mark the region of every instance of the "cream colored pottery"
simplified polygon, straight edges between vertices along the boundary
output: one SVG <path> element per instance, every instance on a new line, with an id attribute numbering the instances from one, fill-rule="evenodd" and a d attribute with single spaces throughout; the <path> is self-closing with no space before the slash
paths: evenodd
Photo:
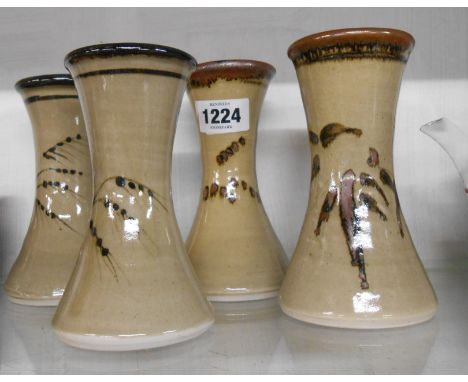
<path id="1" fill-rule="evenodd" d="M 96 350 L 131 350 L 158 347 L 190 339 L 203 333 L 213 322 L 212 308 L 199 288 L 197 280 L 186 254 L 173 209 L 170 178 L 173 141 L 178 113 L 188 77 L 197 63 L 190 55 L 173 48 L 149 44 L 122 43 L 100 45 L 82 48 L 72 52 L 64 60 L 75 81 L 85 117 L 90 143 L 94 175 L 94 194 L 92 216 L 79 260 L 62 301 L 53 320 L 54 328 L 61 340 L 73 346 Z"/>
<path id="2" fill-rule="evenodd" d="M 57 305 L 63 293 L 78 257 L 80 247 L 87 229 L 91 208 L 92 195 L 90 158 L 86 133 L 77 93 L 70 75 L 59 74 L 32 77 L 21 80 L 16 84 L 16 88 L 23 98 L 31 120 L 34 134 L 36 157 L 36 193 L 33 213 L 29 228 L 19 255 L 10 272 L 4 286 L 9 299 L 16 303 L 28 305 Z"/>
<path id="3" fill-rule="evenodd" d="M 404 32 L 390 29 L 363 28 L 329 31 L 306 37 L 292 44 L 288 53 L 295 66 L 306 113 L 311 148 L 312 170 L 309 204 L 297 247 L 280 293 L 280 304 L 285 313 L 300 320 L 321 325 L 348 328 L 387 328 L 416 324 L 430 319 L 436 313 L 437 299 L 414 247 L 400 208 L 394 177 L 392 148 L 395 114 L 400 84 L 405 65 L 414 44 L 412 36 Z"/>
<path id="4" fill-rule="evenodd" d="M 203 290 L 211 301 L 239 301 L 263 299 L 277 296 L 285 272 L 286 256 L 265 212 L 259 193 L 255 168 L 255 153 L 258 119 L 268 84 L 275 71 L 271 65 L 262 62 L 246 60 L 228 60 L 200 64 L 190 78 L 189 93 L 199 126 L 203 164 L 203 174 L 202 187 L 198 211 L 186 244 L 190 259 L 199 277 Z"/>

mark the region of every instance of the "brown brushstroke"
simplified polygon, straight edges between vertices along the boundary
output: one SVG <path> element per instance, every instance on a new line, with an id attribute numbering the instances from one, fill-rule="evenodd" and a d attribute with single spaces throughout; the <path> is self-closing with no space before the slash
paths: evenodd
<path id="1" fill-rule="evenodd" d="M 358 137 L 362 136 L 362 130 L 357 128 L 353 128 L 347 127 L 339 123 L 330 123 L 323 128 L 320 133 L 320 139 L 324 148 L 328 147 L 338 136 L 345 133 L 348 134 L 352 134 Z"/>
<path id="2" fill-rule="evenodd" d="M 326 196 L 322 205 L 321 210 L 317 224 L 316 228 L 314 231 L 315 235 L 318 236 L 320 235 L 320 231 L 322 223 L 328 221 L 331 211 L 332 211 L 336 201 L 337 197 L 337 188 L 335 187 L 330 187 L 330 188 Z"/>
<path id="3" fill-rule="evenodd" d="M 210 197 L 211 197 L 215 196 L 218 191 L 219 186 L 218 185 L 217 183 L 212 183 L 211 187 L 210 188 Z"/>
<path id="4" fill-rule="evenodd" d="M 313 158 L 312 162 L 312 166 L 311 183 L 319 173 L 320 171 L 320 158 L 318 154 L 316 154 Z"/>
<path id="5" fill-rule="evenodd" d="M 380 178 L 383 184 L 388 185 L 386 186 L 390 187 L 393 192 L 395 197 L 396 209 L 396 216 L 399 227 L 399 230 L 402 237 L 404 237 L 403 225 L 401 215 L 402 215 L 401 210 L 399 199 L 394 181 L 393 179 L 387 170 L 381 168 L 380 173 Z"/>
<path id="6" fill-rule="evenodd" d="M 233 177 L 232 176 L 229 180 L 229 183 L 232 187 L 237 188 L 239 185 L 239 183 L 237 179 Z"/>
<path id="7" fill-rule="evenodd" d="M 245 138 L 241 136 L 237 142 L 233 141 L 230 146 L 229 146 L 223 150 L 222 149 L 216 157 L 216 161 L 218 165 L 222 165 L 226 162 L 228 161 L 229 157 L 233 156 L 236 152 L 238 152 L 240 148 L 239 143 L 243 146 L 245 145 Z"/>
<path id="8" fill-rule="evenodd" d="M 379 155 L 378 151 L 374 148 L 370 147 L 369 150 L 369 156 L 367 159 L 367 164 L 371 167 L 375 167 L 379 165 Z"/>
<path id="9" fill-rule="evenodd" d="M 386 221 L 387 217 L 384 212 L 380 209 L 377 202 L 373 197 L 368 194 L 361 192 L 359 196 L 359 199 L 361 203 L 365 205 L 368 209 L 369 210 L 374 212 L 378 214 L 382 220 Z"/>
<path id="10" fill-rule="evenodd" d="M 389 205 L 388 199 L 387 198 L 383 190 L 372 176 L 366 173 L 362 172 L 360 175 L 360 182 L 362 186 L 365 186 L 374 188 L 377 190 L 384 200 L 387 206 Z"/>
<path id="11" fill-rule="evenodd" d="M 317 134 L 310 130 L 308 131 L 309 137 L 309 141 L 313 144 L 318 144 L 319 142 L 319 138 Z"/>

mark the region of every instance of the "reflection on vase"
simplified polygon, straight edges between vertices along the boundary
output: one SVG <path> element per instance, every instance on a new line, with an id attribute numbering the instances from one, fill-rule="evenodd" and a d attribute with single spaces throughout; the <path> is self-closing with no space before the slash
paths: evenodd
<path id="1" fill-rule="evenodd" d="M 267 319 L 277 318 L 281 315 L 281 311 L 278 302 L 276 298 L 272 298 L 263 300 L 240 302 L 231 302 L 227 303 L 223 302 L 212 303 L 215 311 L 215 318 L 217 323 L 224 322 L 247 321 Z"/>
<path id="2" fill-rule="evenodd" d="M 292 319 L 286 316 L 282 316 L 279 321 L 279 326 L 293 360 L 294 368 L 297 373 L 332 374 L 419 374 L 423 371 L 438 333 L 438 325 L 437 320 L 432 320 L 416 327 L 398 328 L 383 330 L 355 330 L 328 328 L 303 323 Z"/>
<path id="3" fill-rule="evenodd" d="M 234 369 L 225 368 L 224 372 L 246 373 L 250 374 L 267 373 L 272 366 L 274 355 L 281 337 L 278 322 L 281 312 L 276 297 L 262 300 L 238 302 L 213 302 L 215 312 L 216 322 L 212 329 L 212 340 L 209 351 L 220 356 L 215 358 L 212 363 L 219 367 L 220 373 L 226 366 L 226 362 L 231 359 L 240 359 L 244 361 Z"/>

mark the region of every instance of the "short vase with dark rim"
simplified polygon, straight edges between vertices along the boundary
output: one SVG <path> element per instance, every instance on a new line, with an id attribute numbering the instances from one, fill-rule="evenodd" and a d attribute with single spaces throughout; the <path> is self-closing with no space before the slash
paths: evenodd
<path id="1" fill-rule="evenodd" d="M 92 202 L 91 167 L 87 137 L 77 93 L 72 78 L 67 74 L 54 74 L 26 78 L 16 82 L 16 89 L 21 95 L 26 106 L 33 128 L 36 156 L 36 193 L 33 212 L 29 228 L 19 255 L 10 272 L 4 286 L 6 293 L 10 300 L 18 304 L 44 306 L 57 305 L 62 296 L 79 254 L 80 247 L 87 231 Z"/>
<path id="2" fill-rule="evenodd" d="M 397 327 L 420 323 L 429 319 L 435 314 L 437 306 L 436 296 L 415 249 L 401 211 L 393 170 L 393 142 L 394 122 L 400 84 L 404 68 L 414 44 L 413 37 L 406 32 L 390 29 L 358 28 L 323 32 L 302 38 L 291 45 L 287 53 L 295 66 L 307 119 L 312 161 L 311 189 L 308 208 L 298 243 L 280 293 L 280 304 L 286 314 L 302 321 L 328 326 L 365 329 Z"/>
<path id="3" fill-rule="evenodd" d="M 196 277 L 186 254 L 183 241 L 176 221 L 172 202 L 170 177 L 173 141 L 178 113 L 188 77 L 197 64 L 192 56 L 177 49 L 152 44 L 122 43 L 98 45 L 79 49 L 67 55 L 65 62 L 75 81 L 85 117 L 90 143 L 94 175 L 94 192 L 92 214 L 80 257 L 66 292 L 54 318 L 53 326 L 60 339 L 70 345 L 86 349 L 118 351 L 159 347 L 190 339 L 201 334 L 213 324 L 212 308 L 199 288 Z"/>

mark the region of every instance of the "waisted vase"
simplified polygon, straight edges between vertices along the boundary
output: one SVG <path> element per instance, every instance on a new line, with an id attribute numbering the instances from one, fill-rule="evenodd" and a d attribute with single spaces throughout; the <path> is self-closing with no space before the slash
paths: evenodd
<path id="1" fill-rule="evenodd" d="M 275 71 L 271 65 L 262 62 L 246 60 L 227 60 L 200 64 L 190 78 L 189 93 L 199 126 L 203 164 L 203 179 L 198 211 L 186 244 L 189 256 L 200 280 L 203 290 L 211 301 L 229 301 L 256 300 L 276 296 L 281 285 L 285 271 L 286 257 L 282 247 L 274 232 L 264 209 L 258 188 L 255 166 L 255 150 L 259 115 L 268 84 Z"/>
<path id="2" fill-rule="evenodd" d="M 72 74 L 78 90 L 90 142 L 94 179 L 94 191 L 92 213 L 87 233 L 77 265 L 53 321 L 54 328 L 61 340 L 73 346 L 97 350 L 132 350 L 163 346 L 192 338 L 204 332 L 213 322 L 212 308 L 199 288 L 196 276 L 188 259 L 175 217 L 171 194 L 170 177 L 173 141 L 178 113 L 188 77 L 196 64 L 192 56 L 177 49 L 151 44 L 124 43 L 98 45 L 79 49 L 66 56 L 65 65 Z"/>
<path id="3" fill-rule="evenodd" d="M 405 65 L 414 44 L 413 37 L 405 32 L 391 29 L 363 28 L 323 32 L 303 38 L 290 46 L 288 54 L 295 66 L 306 114 L 311 151 L 311 170 L 309 204 L 298 243 L 280 294 L 280 304 L 285 313 L 300 320 L 322 325 L 349 328 L 383 328 L 410 325 L 428 320 L 435 314 L 437 303 L 433 289 L 417 254 L 401 211 L 393 170 L 393 138 L 395 114 L 400 84 Z"/>
<path id="4" fill-rule="evenodd" d="M 20 253 L 9 274 L 5 284 L 6 293 L 13 302 L 29 305 L 57 305 L 75 265 L 87 227 L 90 215 L 92 198 L 91 167 L 87 137 L 77 93 L 72 78 L 64 73 L 26 78 L 17 82 L 16 89 L 22 96 L 30 117 L 34 134 L 36 157 L 36 193 L 32 218 Z"/>

